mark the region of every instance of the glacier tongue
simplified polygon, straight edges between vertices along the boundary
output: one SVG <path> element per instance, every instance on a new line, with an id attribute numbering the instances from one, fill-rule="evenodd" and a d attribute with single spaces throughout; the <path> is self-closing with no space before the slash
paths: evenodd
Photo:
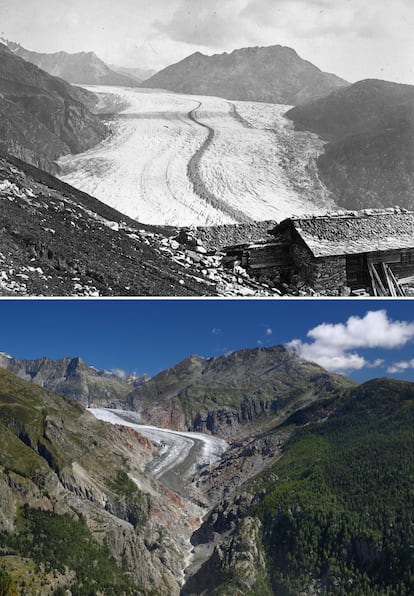
<path id="1" fill-rule="evenodd" d="M 154 442 L 159 448 L 156 456 L 147 469 L 157 478 L 163 481 L 174 490 L 183 489 L 186 482 L 197 470 L 209 465 L 217 464 L 228 447 L 227 443 L 222 439 L 201 433 L 176 431 L 138 423 L 136 413 L 122 410 L 112 410 L 101 408 L 88 408 L 91 413 L 100 420 L 123 426 L 127 426 L 136 430 Z"/>
<path id="2" fill-rule="evenodd" d="M 62 180 L 92 195 L 123 213 L 144 223 L 185 226 L 222 224 L 253 220 L 280 220 L 293 215 L 322 213 L 336 208 L 328 192 L 319 180 L 315 163 L 317 158 L 323 151 L 323 142 L 314 134 L 294 131 L 283 115 L 290 106 L 249 102 L 232 102 L 219 98 L 168 93 L 155 90 L 129 89 L 113 87 L 90 87 L 94 92 L 116 95 L 123 108 L 110 122 L 114 133 L 94 148 L 81 154 L 65 156 L 59 160 Z"/>

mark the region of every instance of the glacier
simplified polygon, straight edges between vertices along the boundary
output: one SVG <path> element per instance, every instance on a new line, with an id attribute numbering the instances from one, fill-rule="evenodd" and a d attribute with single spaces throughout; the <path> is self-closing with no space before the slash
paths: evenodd
<path id="1" fill-rule="evenodd" d="M 253 221 L 280 220 L 293 215 L 320 214 L 336 208 L 331 195 L 317 177 L 316 159 L 323 151 L 323 142 L 313 133 L 295 131 L 284 115 L 290 106 L 225 100 L 217 97 L 192 96 L 154 90 L 94 86 L 88 88 L 100 96 L 102 105 L 111 94 L 112 102 L 122 106 L 119 112 L 110 117 L 111 135 L 95 147 L 81 154 L 64 156 L 58 161 L 61 179 L 142 223 L 159 225 L 200 226 Z"/>

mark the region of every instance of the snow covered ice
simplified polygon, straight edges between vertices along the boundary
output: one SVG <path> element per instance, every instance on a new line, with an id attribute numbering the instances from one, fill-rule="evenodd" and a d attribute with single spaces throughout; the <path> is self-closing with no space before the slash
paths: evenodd
<path id="1" fill-rule="evenodd" d="M 336 207 L 317 176 L 315 160 L 323 150 L 323 143 L 315 134 L 293 131 L 291 124 L 283 115 L 290 106 L 246 102 L 235 102 L 219 98 L 176 94 L 168 92 L 110 87 L 90 87 L 94 92 L 116 94 L 124 107 L 111 123 L 113 134 L 93 149 L 78 155 L 65 156 L 59 160 L 62 180 L 92 195 L 123 213 L 144 223 L 175 225 L 211 225 L 253 220 L 280 220 L 293 215 L 323 213 Z"/>

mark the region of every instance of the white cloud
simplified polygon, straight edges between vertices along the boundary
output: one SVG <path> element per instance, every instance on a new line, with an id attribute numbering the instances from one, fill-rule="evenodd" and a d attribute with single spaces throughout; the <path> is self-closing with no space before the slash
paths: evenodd
<path id="1" fill-rule="evenodd" d="M 385 360 L 380 358 L 375 360 L 374 361 L 367 364 L 367 367 L 370 368 L 376 368 L 383 367 L 385 363 Z"/>
<path id="2" fill-rule="evenodd" d="M 167 35 L 175 41 L 204 46 L 210 48 L 219 48 L 231 41 L 239 41 L 246 33 L 246 25 L 240 17 L 240 12 L 244 5 L 244 0 L 208 0 L 182 0 L 169 20 L 154 20 L 153 25 L 156 30 Z"/>
<path id="3" fill-rule="evenodd" d="M 393 364 L 387 368 L 387 372 L 393 374 L 400 373 L 408 369 L 413 369 L 414 367 L 414 359 L 407 361 L 400 361 Z"/>
<path id="4" fill-rule="evenodd" d="M 126 371 L 120 368 L 112 368 L 110 372 L 120 379 L 121 380 L 122 380 L 126 379 L 129 375 Z"/>
<path id="5" fill-rule="evenodd" d="M 268 327 L 266 330 L 266 335 L 268 336 L 272 335 L 273 331 L 272 328 Z"/>
<path id="6" fill-rule="evenodd" d="M 371 362 L 354 350 L 364 348 L 381 348 L 392 349 L 401 347 L 414 338 L 414 323 L 403 321 L 391 321 L 384 309 L 376 311 L 370 311 L 363 317 L 354 316 L 349 318 L 345 324 L 341 323 L 336 324 L 324 323 L 312 329 L 307 333 L 307 337 L 311 338 L 312 342 L 304 342 L 298 339 L 292 341 L 287 345 L 297 351 L 303 358 L 314 361 L 329 370 L 335 371 L 358 370 L 365 367 L 375 368 L 383 364 L 382 358 Z"/>
<path id="7" fill-rule="evenodd" d="M 376 347 L 391 348 L 401 347 L 409 340 L 414 337 L 414 323 L 403 321 L 391 321 L 388 317 L 386 310 L 379 310 L 377 311 L 370 311 L 362 318 L 356 316 L 350 317 L 346 323 L 333 324 L 323 323 L 308 332 L 308 336 L 322 345 L 333 346 L 343 349 L 362 347 L 372 348 Z"/>
<path id="8" fill-rule="evenodd" d="M 212 334 L 216 336 L 220 336 L 222 332 L 221 328 L 213 328 L 212 330 Z"/>

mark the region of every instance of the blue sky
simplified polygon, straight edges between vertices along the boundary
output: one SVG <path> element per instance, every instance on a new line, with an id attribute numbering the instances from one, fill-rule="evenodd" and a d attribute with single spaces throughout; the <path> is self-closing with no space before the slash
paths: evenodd
<path id="1" fill-rule="evenodd" d="M 412 0 L 285 0 L 150 0 L 70 0 L 0 0 L 0 34 L 32 50 L 43 52 L 56 52 L 62 50 L 69 52 L 94 51 L 106 62 L 129 66 L 159 69 L 184 58 L 195 51 L 212 54 L 249 46 L 266 46 L 278 44 L 292 47 L 305 59 L 309 60 L 323 70 L 334 73 L 352 82 L 366 78 L 379 78 L 404 83 L 414 84 L 414 70 L 412 58 L 414 43 L 414 4 Z"/>
<path id="2" fill-rule="evenodd" d="M 204 357 L 218 356 L 234 350 L 280 344 L 288 344 L 303 356 L 360 381 L 381 376 L 390 376 L 414 381 L 414 301 L 408 300 L 216 300 L 13 300 L 0 301 L 1 333 L 0 350 L 18 358 L 31 359 L 46 356 L 53 358 L 80 356 L 88 363 L 102 369 L 119 369 L 132 373 L 153 375 L 194 353 Z"/>

